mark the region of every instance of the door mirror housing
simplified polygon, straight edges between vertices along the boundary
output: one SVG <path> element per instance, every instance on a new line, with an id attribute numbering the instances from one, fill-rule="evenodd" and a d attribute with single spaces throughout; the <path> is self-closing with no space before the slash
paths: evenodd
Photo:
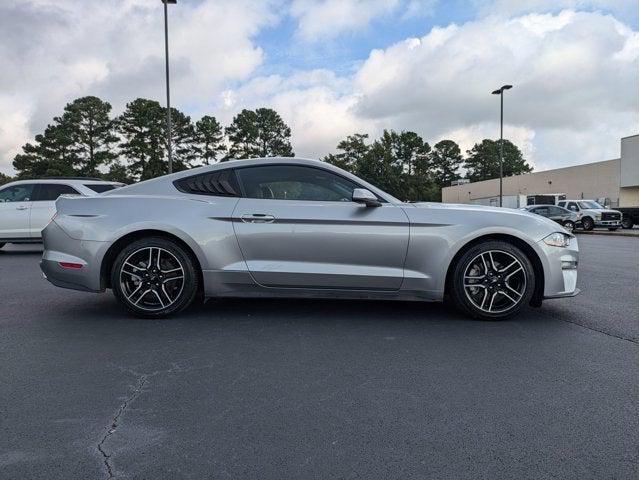
<path id="1" fill-rule="evenodd" d="M 353 190 L 352 199 L 353 202 L 364 204 L 368 207 L 378 207 L 382 205 L 382 204 L 374 194 L 370 191 L 366 189 L 361 188 L 357 188 Z"/>

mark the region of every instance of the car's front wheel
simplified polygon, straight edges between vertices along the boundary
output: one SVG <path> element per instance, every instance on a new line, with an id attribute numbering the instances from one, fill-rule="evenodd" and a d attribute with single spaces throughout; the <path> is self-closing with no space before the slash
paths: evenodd
<path id="1" fill-rule="evenodd" d="M 634 225 L 634 223 L 629 217 L 625 217 L 622 221 L 622 227 L 625 229 L 632 229 Z"/>
<path id="2" fill-rule="evenodd" d="M 162 317 L 178 312 L 191 304 L 197 293 L 199 285 L 199 277 L 195 264 L 188 252 L 177 243 L 169 239 L 158 237 L 152 237 L 134 241 L 122 250 L 116 259 L 111 272 L 111 283 L 115 296 L 125 307 L 138 316 L 149 317 Z"/>
<path id="3" fill-rule="evenodd" d="M 459 258 L 453 272 L 451 291 L 454 302 L 461 309 L 476 318 L 487 320 L 502 320 L 518 313 L 529 304 L 535 289 L 535 279 L 533 267 L 527 256 L 517 247 L 509 243 L 501 241 L 486 241 L 472 247 Z"/>
<path id="4" fill-rule="evenodd" d="M 594 226 L 594 221 L 589 217 L 585 217 L 582 221 L 583 228 L 585 231 L 589 231 L 593 230 Z"/>
<path id="5" fill-rule="evenodd" d="M 574 222 L 570 220 L 566 220 L 563 224 L 563 226 L 567 231 L 572 232 L 575 228 L 575 224 Z"/>

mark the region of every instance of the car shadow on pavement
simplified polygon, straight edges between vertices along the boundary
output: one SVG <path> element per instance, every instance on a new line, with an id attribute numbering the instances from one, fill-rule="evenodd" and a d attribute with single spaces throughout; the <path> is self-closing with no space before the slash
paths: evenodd
<path id="1" fill-rule="evenodd" d="M 107 293 L 78 297 L 68 306 L 60 304 L 55 316 L 72 322 L 103 323 L 149 325 L 162 323 L 169 325 L 208 324 L 214 326 L 237 322 L 265 325 L 337 324 L 363 325 L 370 324 L 399 324 L 403 323 L 422 324 L 448 323 L 457 325 L 474 324 L 494 325 L 512 321 L 528 323 L 547 316 L 542 309 L 529 309 L 514 319 L 494 322 L 474 320 L 458 310 L 450 303 L 362 300 L 326 299 L 238 299 L 232 298 L 210 299 L 205 302 L 198 302 L 179 314 L 160 319 L 151 319 L 139 318 L 128 312 L 117 302 L 111 293 Z"/>

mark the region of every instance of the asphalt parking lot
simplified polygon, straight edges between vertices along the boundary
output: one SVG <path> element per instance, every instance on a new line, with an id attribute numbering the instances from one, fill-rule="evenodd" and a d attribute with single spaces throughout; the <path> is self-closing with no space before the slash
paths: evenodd
<path id="1" fill-rule="evenodd" d="M 98 295 L 56 289 L 41 278 L 38 266 L 40 246 L 10 246 L 0 251 L 0 406 L 1 410 L 0 479 L 205 478 L 398 478 L 639 479 L 639 239 L 626 237 L 580 236 L 581 258 L 579 286 L 584 293 L 575 299 L 550 301 L 516 319 L 500 323 L 469 321 L 445 305 L 387 302 L 247 300 L 211 301 L 170 320 L 153 321 L 128 318 L 110 293 Z"/>

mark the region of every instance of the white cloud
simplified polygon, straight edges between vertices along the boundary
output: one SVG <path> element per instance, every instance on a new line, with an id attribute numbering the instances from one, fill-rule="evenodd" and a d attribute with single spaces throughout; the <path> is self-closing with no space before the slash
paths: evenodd
<path id="1" fill-rule="evenodd" d="M 304 157 L 319 158 L 333 151 L 338 142 L 349 134 L 357 132 L 376 132 L 380 130 L 374 121 L 358 118 L 352 110 L 357 101 L 357 96 L 351 93 L 351 83 L 349 79 L 339 77 L 326 69 L 295 73 L 287 78 L 277 75 L 255 78 L 236 90 L 223 92 L 225 108 L 219 117 L 226 123 L 230 123 L 234 115 L 242 108 L 254 108 L 265 106 L 275 109 L 292 129 L 292 142 L 296 155 Z"/>
<path id="2" fill-rule="evenodd" d="M 116 111 L 121 110 L 126 102 L 139 96 L 161 100 L 164 96 L 164 38 L 162 4 L 158 1 L 138 0 L 123 0 L 119 2 L 90 0 L 4 0 L 0 4 L 0 61 L 3 73 L 0 77 L 0 91 L 8 93 L 10 100 L 0 101 L 0 115 L 3 125 L 0 140 L 0 171 L 11 172 L 10 164 L 13 156 L 24 140 L 24 131 L 31 138 L 48 124 L 54 115 L 59 115 L 66 102 L 83 95 L 98 95 L 112 103 Z M 278 19 L 274 13 L 281 4 L 280 0 L 206 0 L 197 2 L 183 2 L 169 8 L 172 97 L 177 105 L 194 105 L 193 111 L 210 107 L 205 100 L 214 97 L 229 84 L 246 79 L 264 62 L 263 50 L 252 39 L 263 27 L 274 24 Z"/>
<path id="3" fill-rule="evenodd" d="M 313 42 L 333 39 L 342 34 L 354 32 L 366 28 L 376 18 L 393 13 L 398 13 L 401 19 L 431 15 L 437 0 L 293 0 L 290 6 L 289 13 L 298 23 L 297 34 L 304 41 Z"/>
<path id="4" fill-rule="evenodd" d="M 435 27 L 420 38 L 410 38 L 370 53 L 351 74 L 341 76 L 327 68 L 282 75 L 263 75 L 259 67 L 268 59 L 254 40 L 262 28 L 274 25 L 289 8 L 280 0 L 210 0 L 170 6 L 172 94 L 175 104 L 197 115 L 210 112 L 227 125 L 241 108 L 273 107 L 292 128 L 294 149 L 298 155 L 319 157 L 331 152 L 344 136 L 357 132 L 378 136 L 384 128 L 415 130 L 432 143 L 447 137 L 459 142 L 464 151 L 483 138 L 498 138 L 499 100 L 489 93 L 504 82 L 515 85 L 505 96 L 505 136 L 514 140 L 539 169 L 612 158 L 619 155 L 619 137 L 639 132 L 639 96 L 636 92 L 639 75 L 639 33 L 612 14 L 566 10 L 552 14 L 534 13 L 521 14 L 515 9 L 506 15 L 487 14 L 463 24 Z M 117 112 L 127 101 L 139 96 L 164 99 L 163 17 L 154 1 L 124 0 L 118 4 L 111 2 L 59 0 L 6 0 L 0 4 L 0 60 L 4 66 L 0 82 L 0 171 L 10 171 L 10 162 L 18 147 L 38 133 L 72 98 L 94 93 L 112 102 Z M 409 12 L 422 15 L 433 3 L 429 0 L 369 0 L 363 8 L 364 0 L 294 0 L 289 5 L 299 27 L 297 35 L 308 41 L 331 38 L 368 26 L 372 20 L 388 11 L 399 17 Z M 553 2 L 552 7 L 539 0 L 540 8 L 555 9 L 566 2 Z M 622 9 L 625 2 L 619 1 L 615 8 Z"/>
<path id="5" fill-rule="evenodd" d="M 611 16 L 598 13 L 564 11 L 554 15 L 532 14 L 509 19 L 491 16 L 463 24 L 434 29 L 422 38 L 403 41 L 382 50 L 373 51 L 355 75 L 354 89 L 360 96 L 356 109 L 356 115 L 399 128 L 412 128 L 429 138 L 440 137 L 443 132 L 478 131 L 478 126 L 492 125 L 492 138 L 496 137 L 499 108 L 498 99 L 488 93 L 506 82 L 516 86 L 506 93 L 505 119 L 510 129 L 516 127 L 528 133 L 521 141 L 530 142 L 530 154 L 539 166 L 579 163 L 618 156 L 618 138 L 639 131 L 639 97 L 636 93 L 636 80 L 639 76 L 637 33 Z M 567 145 L 582 146 L 573 152 L 556 148 L 563 138 Z"/>

